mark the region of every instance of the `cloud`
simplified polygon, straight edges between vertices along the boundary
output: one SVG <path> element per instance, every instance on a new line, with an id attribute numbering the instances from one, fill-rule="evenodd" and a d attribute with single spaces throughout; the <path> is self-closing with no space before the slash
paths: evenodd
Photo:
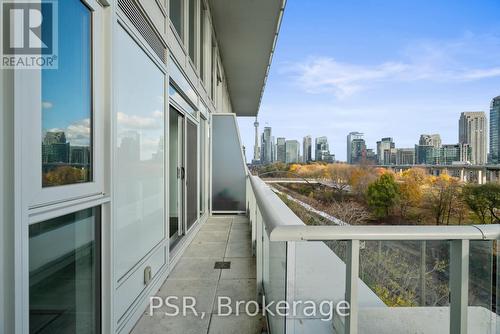
<path id="1" fill-rule="evenodd" d="M 73 145 L 77 146 L 79 145 L 86 146 L 90 145 L 91 129 L 91 125 L 90 120 L 91 119 L 87 118 L 73 123 L 68 126 L 65 131 L 67 140 Z"/>
<path id="2" fill-rule="evenodd" d="M 52 109 L 53 107 L 53 103 L 49 101 L 42 101 L 42 108 L 46 110 L 48 109 Z"/>
<path id="3" fill-rule="evenodd" d="M 117 120 L 119 125 L 127 129 L 135 129 L 139 130 L 144 129 L 161 129 L 163 124 L 157 120 L 158 116 L 155 114 L 156 112 L 153 113 L 153 117 L 145 117 L 134 115 L 129 115 L 118 111 L 117 116 Z"/>
<path id="4" fill-rule="evenodd" d="M 476 36 L 468 31 L 462 38 L 446 42 L 440 41 L 417 41 L 410 44 L 401 51 L 398 59 L 375 64 L 358 64 L 339 61 L 332 57 L 323 56 L 317 57 L 310 57 L 303 61 L 286 64 L 281 71 L 290 76 L 298 86 L 308 93 L 316 94 L 329 93 L 340 99 L 345 98 L 382 83 L 399 83 L 421 81 L 444 83 L 465 82 L 500 77 L 500 58 L 492 58 L 491 54 L 500 54 L 500 39 L 494 36 Z"/>
<path id="5" fill-rule="evenodd" d="M 72 146 L 89 146 L 91 139 L 91 123 L 89 117 L 72 123 L 65 128 L 53 128 L 44 130 L 42 134 L 42 139 L 47 132 L 65 132 L 66 140 L 71 143 Z"/>

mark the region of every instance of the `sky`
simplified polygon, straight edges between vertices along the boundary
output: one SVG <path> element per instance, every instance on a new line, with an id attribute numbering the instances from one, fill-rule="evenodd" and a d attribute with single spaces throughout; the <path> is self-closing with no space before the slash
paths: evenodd
<path id="1" fill-rule="evenodd" d="M 58 69 L 42 69 L 42 137 L 49 131 L 64 131 L 68 142 L 76 146 L 90 146 L 91 93 L 90 52 L 90 11 L 79 1 L 58 1 L 58 8 L 59 12 L 58 19 L 59 36 L 58 49 Z"/>
<path id="2" fill-rule="evenodd" d="M 500 1 L 496 0 L 318 0 L 312 1 L 288 0 L 275 54 L 259 112 L 260 132 L 267 126 L 272 126 L 272 136 L 300 140 L 307 135 L 328 137 L 331 151 L 338 160 L 346 161 L 346 136 L 350 131 L 364 132 L 368 148 L 375 148 L 376 141 L 383 137 L 393 137 L 397 148 L 414 147 L 422 133 L 440 133 L 444 144 L 458 143 L 458 121 L 461 111 L 485 111 L 489 116 L 489 106 L 492 98 L 500 94 Z M 248 161 L 252 160 L 254 143 L 253 118 L 239 118 L 240 130 Z"/>

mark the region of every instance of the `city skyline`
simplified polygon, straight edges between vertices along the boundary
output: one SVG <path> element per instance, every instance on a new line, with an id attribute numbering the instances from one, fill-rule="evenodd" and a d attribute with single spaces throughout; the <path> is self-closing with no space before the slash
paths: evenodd
<path id="1" fill-rule="evenodd" d="M 413 4 L 391 1 L 382 10 L 376 3 L 368 2 L 362 6 L 321 0 L 310 4 L 289 2 L 283 21 L 283 27 L 260 108 L 259 119 L 261 126 L 270 125 L 278 136 L 293 138 L 328 136 L 331 148 L 339 160 L 346 160 L 345 148 L 346 134 L 351 131 L 363 132 L 369 147 L 383 136 L 394 137 L 400 147 L 411 147 L 422 133 L 440 133 L 444 143 L 458 143 L 457 114 L 468 111 L 484 111 L 489 116 L 491 98 L 500 95 L 500 58 L 496 56 L 500 50 L 500 23 L 493 13 L 498 13 L 500 5 L 497 1 L 483 1 L 480 7 L 473 3 L 435 2 L 426 1 Z M 253 119 L 239 118 L 244 146 L 250 147 L 253 142 Z M 346 17 L 357 17 L 365 24 L 346 30 Z M 409 6 L 413 14 L 408 17 Z"/>
<path id="2" fill-rule="evenodd" d="M 397 145 L 398 141 L 391 137 L 381 137 L 372 146 L 365 138 L 365 134 L 357 131 L 351 131 L 345 136 L 347 140 L 346 151 L 346 160 L 335 159 L 337 152 L 331 148 L 328 136 L 322 136 L 314 137 L 308 134 L 301 138 L 290 138 L 279 136 L 276 140 L 271 135 L 272 127 L 267 124 L 260 136 L 262 145 L 264 141 L 264 136 L 267 131 L 272 141 L 269 143 L 275 152 L 279 151 L 280 142 L 292 141 L 302 142 L 302 152 L 299 145 L 299 157 L 303 158 L 298 162 L 321 161 L 336 161 L 356 164 L 366 160 L 379 165 L 400 164 L 449 164 L 453 161 L 458 161 L 480 165 L 488 163 L 497 163 L 493 155 L 489 160 L 491 147 L 488 142 L 488 138 L 492 138 L 490 127 L 496 130 L 497 124 L 489 120 L 486 112 L 460 112 L 456 129 L 458 136 L 457 141 L 447 143 L 443 141 L 440 133 L 421 133 L 418 139 L 410 145 L 406 146 Z M 311 150 L 315 152 L 310 161 L 305 156 L 306 139 L 311 143 L 314 139 L 315 143 Z M 271 156 L 271 160 L 251 161 L 265 164 L 278 161 L 284 162 L 277 153 Z M 499 97 L 493 97 L 491 104 L 491 112 L 495 113 L 498 109 L 496 103 Z M 348 152 L 352 148 L 351 152 L 358 152 L 359 156 L 353 162 Z M 467 124 L 477 129 L 470 134 L 467 133 Z M 328 153 L 329 159 L 321 158 L 321 149 Z M 318 147 L 318 141 L 326 143 L 325 147 Z M 413 150 L 413 159 L 409 158 L 410 150 Z M 262 150 L 262 147 L 253 147 L 253 150 Z M 258 130 L 255 126 L 255 137 L 259 134 Z M 477 152 L 478 148 L 487 152 Z M 374 161 L 372 154 L 376 154 Z M 480 122 L 476 124 L 478 118 Z M 254 124 L 259 124 L 256 120 Z"/>

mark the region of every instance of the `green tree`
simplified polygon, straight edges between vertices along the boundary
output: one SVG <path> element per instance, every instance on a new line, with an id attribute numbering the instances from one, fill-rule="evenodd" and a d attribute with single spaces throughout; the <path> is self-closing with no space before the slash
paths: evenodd
<path id="1" fill-rule="evenodd" d="M 466 202 L 469 207 L 481 221 L 483 224 L 490 223 L 500 223 L 500 217 L 499 211 L 500 207 L 500 184 L 488 183 L 483 185 L 468 185 L 464 187 L 463 194 L 464 201 Z"/>
<path id="2" fill-rule="evenodd" d="M 395 205 L 398 199 L 398 186 L 396 182 L 393 174 L 388 173 L 384 173 L 375 181 L 368 186 L 367 193 L 367 198 L 369 206 L 374 210 L 374 214 L 379 217 L 387 217 L 390 213 L 391 208 Z"/>

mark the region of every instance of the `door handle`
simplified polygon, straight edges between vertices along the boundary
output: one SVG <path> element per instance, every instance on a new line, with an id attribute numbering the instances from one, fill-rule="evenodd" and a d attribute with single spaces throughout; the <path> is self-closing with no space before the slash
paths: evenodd
<path id="1" fill-rule="evenodd" d="M 181 167 L 180 171 L 181 169 L 181 179 L 184 180 L 185 178 L 185 168 L 183 167 Z"/>

